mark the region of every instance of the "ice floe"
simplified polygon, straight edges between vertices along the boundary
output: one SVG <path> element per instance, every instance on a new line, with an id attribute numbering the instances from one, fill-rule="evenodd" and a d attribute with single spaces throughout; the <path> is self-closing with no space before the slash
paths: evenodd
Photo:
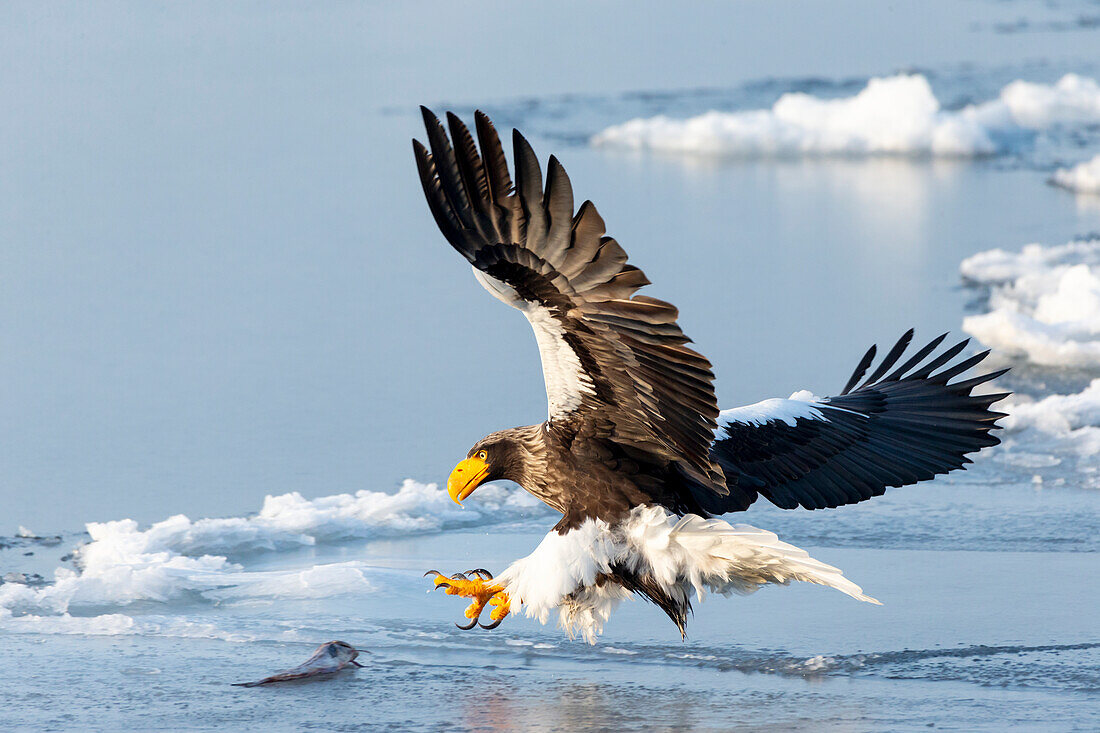
<path id="1" fill-rule="evenodd" d="M 1074 453 L 1082 457 L 1100 456 L 1100 378 L 1094 380 L 1080 393 L 1066 395 L 1054 394 L 1035 400 L 1015 397 L 1006 408 L 1010 415 L 1001 421 L 1007 435 L 1011 437 L 1027 432 L 1027 444 L 1034 450 L 1050 443 L 1056 443 L 1060 451 Z M 1094 466 L 1090 477 L 1095 482 L 1100 479 Z"/>
<path id="2" fill-rule="evenodd" d="M 963 329 L 1003 354 L 1052 370 L 1073 369 L 1075 373 L 1094 374 L 1100 367 L 1100 238 L 1052 246 L 1029 244 L 1017 253 L 994 248 L 971 257 L 962 262 L 960 269 L 967 282 L 988 289 L 988 312 L 963 319 Z M 1005 428 L 1004 445 L 994 451 L 1005 463 L 1032 471 L 1035 485 L 1073 483 L 1084 488 L 1100 488 L 1100 473 L 1094 457 L 1100 452 L 1100 378 L 1094 378 L 1081 392 L 1038 396 L 1014 395 L 998 407 L 1009 414 L 999 423 Z M 1044 470 L 1058 466 L 1057 472 Z"/>
<path id="3" fill-rule="evenodd" d="M 1100 193 L 1100 154 L 1091 159 L 1069 168 L 1063 168 L 1056 170 L 1050 180 L 1055 185 L 1079 193 Z"/>
<path id="4" fill-rule="evenodd" d="M 177 616 L 148 615 L 138 618 L 119 613 L 109 613 L 87 616 L 78 616 L 67 613 L 53 615 L 35 614 L 13 615 L 10 610 L 0 608 L 0 632 L 10 633 L 111 636 L 164 636 L 178 638 L 196 638 L 219 639 L 227 641 L 249 641 L 253 638 L 249 635 L 227 631 L 211 623 L 195 621 Z"/>
<path id="5" fill-rule="evenodd" d="M 829 100 L 801 92 L 782 95 L 771 108 L 728 112 L 712 111 L 683 120 L 662 116 L 635 119 L 605 129 L 592 138 L 593 145 L 676 153 L 752 157 L 785 156 L 857 156 L 880 155 L 970 157 L 1009 153 L 1032 145 L 1037 131 L 1063 125 L 1089 125 L 1100 122 L 1100 87 L 1095 80 L 1069 73 L 1053 85 L 1017 80 L 1006 85 L 995 99 L 954 110 L 944 110 L 924 75 L 914 74 L 871 79 L 865 88 L 853 96 Z"/>
<path id="6" fill-rule="evenodd" d="M 1019 252 L 1009 252 L 999 249 L 982 252 L 964 260 L 960 267 L 962 275 L 970 283 L 988 288 L 988 313 L 964 318 L 963 328 L 988 346 L 1039 365 L 1059 367 L 1100 368 L 1100 238 L 1056 246 L 1028 245 Z"/>
<path id="7" fill-rule="evenodd" d="M 464 508 L 455 504 L 445 491 L 436 485 L 406 480 L 396 493 L 365 491 L 307 499 L 297 492 L 266 497 L 259 513 L 255 516 L 192 520 L 182 515 L 174 516 L 139 532 L 133 520 L 89 526 L 89 532 L 136 536 L 150 548 L 166 547 L 188 555 L 208 553 L 234 554 L 285 548 L 351 539 L 395 536 L 495 523 L 518 519 L 533 511 L 541 511 L 542 504 L 525 492 L 491 484 L 478 488 L 477 501 Z"/>
<path id="8" fill-rule="evenodd" d="M 0 583 L 0 628 L 31 624 L 14 620 L 24 615 L 42 614 L 62 616 L 75 608 L 121 607 L 138 601 L 165 602 L 187 597 L 216 601 L 237 600 L 245 598 L 317 598 L 372 591 L 367 566 L 353 561 L 274 571 L 247 571 L 232 558 L 259 551 L 270 551 L 359 538 L 389 537 L 512 521 L 543 510 L 542 505 L 523 491 L 490 484 L 478 490 L 479 501 L 462 510 L 436 485 L 407 480 L 395 494 L 368 491 L 307 499 L 296 493 L 267 498 L 257 516 L 192 520 L 180 514 L 143 529 L 132 519 L 87 524 L 90 540 L 74 553 L 79 570 L 59 567 L 50 584 Z"/>
<path id="9" fill-rule="evenodd" d="M 1037 487 L 1070 485 L 1077 488 L 1100 489 L 1100 468 L 1094 458 L 1100 453 L 1100 379 L 1095 379 L 1080 393 L 1050 395 L 1036 399 L 1021 394 L 1007 400 L 1003 409 L 1010 414 L 1000 422 L 1004 428 L 1003 445 L 998 447 L 996 455 L 1005 464 L 1031 472 L 1033 485 Z"/>

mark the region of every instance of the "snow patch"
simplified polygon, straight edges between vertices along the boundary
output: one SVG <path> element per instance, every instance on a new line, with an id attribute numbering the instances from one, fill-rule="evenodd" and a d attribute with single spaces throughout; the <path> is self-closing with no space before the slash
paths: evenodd
<path id="1" fill-rule="evenodd" d="M 1003 87 L 998 99 L 972 108 L 1007 112 L 1014 124 L 1030 129 L 1042 129 L 1060 125 L 1080 125 L 1093 124 L 1100 120 L 1100 85 L 1093 79 L 1071 73 L 1066 75 L 1053 85 L 1016 80 Z"/>
<path id="2" fill-rule="evenodd" d="M 1041 365 L 1082 368 L 1100 367 L 1100 240 L 1087 240 L 1051 247 L 1031 243 L 1017 254 L 995 249 L 977 254 L 963 261 L 959 269 L 970 283 L 989 288 L 989 309 L 988 313 L 964 318 L 963 328 L 986 345 Z"/>
<path id="3" fill-rule="evenodd" d="M 1090 160 L 1069 168 L 1063 168 L 1055 171 L 1051 179 L 1052 184 L 1079 193 L 1100 193 L 1100 154 Z"/>
<path id="4" fill-rule="evenodd" d="M 1100 240 L 1093 239 L 1056 246 L 1028 245 L 1018 252 L 993 249 L 968 258 L 959 266 L 966 281 L 988 290 L 988 313 L 964 318 L 963 328 L 994 349 L 1042 366 L 1091 370 L 1100 369 Z M 1100 470 L 1094 458 L 1100 451 L 1100 379 L 1095 379 L 1079 393 L 1055 394 L 1036 399 L 1023 395 L 1013 395 L 998 407 L 1009 414 L 999 422 L 1005 430 L 1003 445 L 993 454 L 1006 464 L 1034 472 L 1033 483 L 1038 487 L 1072 482 L 1086 488 L 1100 488 Z M 1059 477 L 1049 481 L 1043 471 L 1058 466 Z"/>
<path id="5" fill-rule="evenodd" d="M 817 655 L 803 661 L 798 667 L 798 671 L 809 673 L 815 673 L 827 671 L 835 665 L 836 659 L 832 657 L 821 655 Z"/>
<path id="6" fill-rule="evenodd" d="M 1100 453 L 1100 378 L 1096 378 L 1080 393 L 1063 395 L 1057 394 L 1034 400 L 1021 396 L 1015 396 L 1008 401 L 1004 410 L 1010 414 L 1001 421 L 1006 433 L 1003 447 L 1004 459 L 1011 464 L 1036 470 L 1067 464 L 1076 483 L 1085 488 L 1100 488 L 1100 473 L 1094 457 Z M 1047 484 L 1042 473 L 1035 473 L 1032 482 L 1039 486 Z"/>
<path id="7" fill-rule="evenodd" d="M 684 120 L 663 116 L 636 119 L 604 129 L 590 140 L 593 145 L 675 153 L 743 157 L 844 156 L 900 155 L 905 156 L 970 157 L 1009 153 L 1032 145 L 1037 132 L 1055 126 L 1100 123 L 1100 87 L 1095 80 L 1069 73 L 1054 85 L 1015 81 L 1004 87 L 996 99 L 968 106 L 956 111 L 944 110 L 924 75 L 916 74 L 871 79 L 863 90 L 851 97 L 825 100 L 805 93 L 789 93 L 781 96 L 770 109 L 728 112 L 712 111 Z"/>
<path id="8" fill-rule="evenodd" d="M 121 624 L 126 617 L 104 616 L 101 622 L 61 620 L 73 609 L 125 606 L 140 601 L 164 603 L 186 597 L 210 601 L 238 600 L 248 598 L 318 598 L 373 591 L 366 573 L 371 569 L 360 563 L 337 563 L 281 571 L 247 572 L 230 558 L 235 555 L 314 545 L 319 542 L 416 534 L 519 519 L 543 506 L 524 492 L 490 484 L 479 489 L 477 509 L 461 509 L 438 486 L 407 480 L 396 494 L 363 491 L 308 500 L 296 493 L 266 498 L 258 516 L 192 520 L 179 514 L 142 530 L 133 519 L 86 524 L 90 541 L 75 550 L 78 571 L 63 567 L 55 569 L 53 582 L 44 586 L 12 583 L 0 584 L 0 627 L 34 627 L 34 613 L 52 616 L 60 634 L 84 624 Z"/>
<path id="9" fill-rule="evenodd" d="M 124 614 L 114 613 L 85 616 L 75 616 L 67 613 L 58 615 L 15 615 L 7 608 L 0 608 L 0 631 L 7 633 L 109 636 L 141 636 L 152 635 L 185 638 L 215 639 L 229 641 L 251 641 L 254 637 L 224 631 L 213 624 L 166 616 L 145 616 L 140 620 Z"/>

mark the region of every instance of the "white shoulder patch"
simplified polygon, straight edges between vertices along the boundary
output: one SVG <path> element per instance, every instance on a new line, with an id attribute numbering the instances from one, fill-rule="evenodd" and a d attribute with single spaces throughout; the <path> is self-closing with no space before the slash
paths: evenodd
<path id="1" fill-rule="evenodd" d="M 816 400 L 810 392 L 803 390 L 792 395 L 790 399 L 773 398 L 749 405 L 720 411 L 717 419 L 718 425 L 715 434 L 716 439 L 726 438 L 725 423 L 735 423 L 746 425 L 762 426 L 769 422 L 781 421 L 792 427 L 796 425 L 798 420 L 828 420 L 822 409 L 827 407 Z"/>
<path id="2" fill-rule="evenodd" d="M 533 328 L 540 353 L 548 402 L 548 413 L 551 418 L 569 413 L 579 407 L 585 395 L 594 395 L 595 391 L 590 377 L 584 370 L 577 355 L 564 338 L 564 328 L 548 309 L 538 304 L 521 298 L 511 286 L 486 274 L 476 268 L 472 268 L 477 281 L 497 299 L 524 313 Z"/>

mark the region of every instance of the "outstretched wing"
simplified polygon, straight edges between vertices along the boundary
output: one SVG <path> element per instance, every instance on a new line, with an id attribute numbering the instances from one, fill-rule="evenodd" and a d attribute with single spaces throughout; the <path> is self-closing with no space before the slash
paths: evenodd
<path id="1" fill-rule="evenodd" d="M 712 455 L 724 470 L 730 494 L 724 497 L 699 496 L 704 508 L 715 513 L 744 510 L 761 494 L 779 507 L 816 509 L 856 503 L 884 493 L 887 487 L 897 487 L 927 480 L 972 462 L 965 455 L 1000 442 L 990 432 L 998 427 L 994 422 L 1005 414 L 988 409 L 1008 393 L 973 395 L 972 389 L 1003 374 L 1003 370 L 960 381 L 948 382 L 984 360 L 987 351 L 949 365 L 969 342 L 964 341 L 925 361 L 947 336 L 938 337 L 889 374 L 912 340 L 913 330 L 906 333 L 859 388 L 855 387 L 875 358 L 875 346 L 868 351 L 840 395 L 821 399 L 796 394 L 790 399 L 774 399 L 721 412 Z"/>
<path id="2" fill-rule="evenodd" d="M 677 310 L 671 304 L 635 293 L 649 282 L 615 240 L 605 235 L 604 221 L 588 200 L 575 211 L 571 183 L 557 158 L 549 158 L 545 185 L 536 155 L 521 134 L 513 132 L 514 186 L 500 140 L 487 116 L 475 113 L 479 148 L 465 125 L 454 114 L 447 114 L 451 140 L 435 115 L 422 108 L 429 146 L 413 142 L 424 192 L 439 228 L 452 246 L 472 264 L 477 280 L 497 298 L 523 312 L 533 327 L 541 354 L 551 425 L 572 423 L 581 416 L 604 437 L 628 448 L 680 465 L 686 473 L 714 491 L 725 493 L 722 477 L 709 457 L 717 409 L 710 362 L 686 345 L 689 341 L 677 324 Z"/>

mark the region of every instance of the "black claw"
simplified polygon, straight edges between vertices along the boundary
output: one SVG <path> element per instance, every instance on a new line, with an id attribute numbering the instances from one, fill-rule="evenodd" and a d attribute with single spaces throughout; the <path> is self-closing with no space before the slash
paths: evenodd
<path id="1" fill-rule="evenodd" d="M 465 580 L 467 579 L 465 574 L 461 572 L 455 572 L 451 577 L 451 579 L 460 579 Z"/>
<path id="2" fill-rule="evenodd" d="M 501 618 L 488 625 L 483 624 L 478 621 L 478 625 L 483 629 L 487 630 L 491 630 L 497 628 L 502 622 L 504 618 Z"/>
<path id="3" fill-rule="evenodd" d="M 437 576 L 439 576 L 443 574 L 436 570 L 430 570 L 425 573 L 424 573 L 423 577 L 427 577 L 430 575 L 434 574 Z"/>
<path id="4" fill-rule="evenodd" d="M 441 588 L 447 589 L 453 587 L 449 584 L 444 582 L 442 583 L 437 583 L 435 586 L 436 589 Z"/>
<path id="5" fill-rule="evenodd" d="M 465 626 L 461 625 L 456 622 L 456 627 L 462 630 L 471 630 L 475 625 L 479 624 L 478 618 L 474 618 L 476 619 L 471 620 L 469 624 Z"/>
<path id="6" fill-rule="evenodd" d="M 482 580 L 493 580 L 493 575 L 489 571 L 483 568 L 476 568 L 476 569 L 465 571 L 468 573 L 477 575 L 478 578 Z"/>

